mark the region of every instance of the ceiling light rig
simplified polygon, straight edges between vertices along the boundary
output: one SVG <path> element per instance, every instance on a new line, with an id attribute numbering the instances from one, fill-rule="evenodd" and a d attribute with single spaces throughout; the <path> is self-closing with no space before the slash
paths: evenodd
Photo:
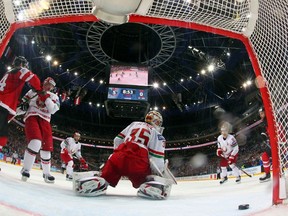
<path id="1" fill-rule="evenodd" d="M 137 40 L 146 37 L 151 37 L 151 40 L 157 38 L 160 44 L 156 44 L 159 49 L 154 55 L 150 55 L 153 50 L 155 51 L 155 44 L 151 48 L 151 41 L 144 41 L 139 45 L 140 47 L 147 46 L 151 49 L 149 53 L 145 52 L 140 55 L 146 57 L 134 63 L 148 65 L 154 68 L 158 67 L 166 62 L 171 58 L 175 51 L 176 47 L 176 37 L 174 32 L 172 28 L 168 26 L 157 25 L 138 23 L 129 23 L 117 26 L 112 26 L 106 23 L 100 22 L 93 22 L 87 31 L 86 39 L 86 43 L 89 51 L 92 56 L 101 63 L 105 65 L 109 64 L 112 62 L 119 62 L 120 60 L 114 56 L 116 50 L 110 50 L 110 47 L 105 48 L 102 44 L 108 44 L 103 42 L 107 38 L 113 38 L 116 32 L 118 33 L 117 37 L 122 39 L 122 46 L 126 39 L 127 45 L 130 41 L 132 36 L 138 38 Z M 135 28 L 139 28 L 139 32 L 134 32 Z M 131 52 L 131 46 L 127 52 L 127 53 Z"/>

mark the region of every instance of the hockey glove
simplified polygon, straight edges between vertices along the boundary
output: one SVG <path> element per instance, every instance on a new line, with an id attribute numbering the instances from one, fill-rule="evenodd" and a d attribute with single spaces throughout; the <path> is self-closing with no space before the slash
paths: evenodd
<path id="1" fill-rule="evenodd" d="M 38 93 L 38 97 L 36 103 L 38 107 L 43 108 L 46 106 L 45 103 L 46 99 L 50 97 L 50 94 L 42 91 L 41 94 L 39 91 Z"/>
<path id="2" fill-rule="evenodd" d="M 88 170 L 88 165 L 84 158 L 81 157 L 79 160 L 80 162 L 80 168 L 83 170 Z"/>
<path id="3" fill-rule="evenodd" d="M 64 149 L 61 149 L 61 154 L 66 154 L 64 155 L 68 154 L 68 150 L 66 148 L 62 148 Z"/>
<path id="4" fill-rule="evenodd" d="M 228 163 L 229 165 L 235 163 L 235 157 L 231 155 L 230 155 L 228 159 Z"/>
<path id="5" fill-rule="evenodd" d="M 218 148 L 216 152 L 216 155 L 220 157 L 223 157 L 223 152 L 221 148 Z"/>
<path id="6" fill-rule="evenodd" d="M 47 101 L 45 100 L 50 97 L 50 94 L 44 91 L 39 91 L 37 92 L 38 96 L 38 100 L 40 101 L 43 102 Z"/>
<path id="7" fill-rule="evenodd" d="M 27 112 L 26 111 L 28 110 L 29 106 L 29 104 L 27 102 L 24 102 L 20 103 L 18 107 L 23 111 Z"/>
<path id="8" fill-rule="evenodd" d="M 28 101 L 22 101 L 18 106 L 16 110 L 16 116 L 22 115 L 26 113 L 29 107 L 29 105 Z"/>

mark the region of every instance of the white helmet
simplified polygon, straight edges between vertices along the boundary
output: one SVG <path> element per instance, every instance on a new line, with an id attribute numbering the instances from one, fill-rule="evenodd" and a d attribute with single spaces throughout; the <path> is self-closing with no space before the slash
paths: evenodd
<path id="1" fill-rule="evenodd" d="M 52 85 L 54 88 L 56 85 L 56 83 L 53 78 L 49 77 L 48 77 L 43 81 L 43 85 L 47 84 L 48 83 Z"/>
<path id="2" fill-rule="evenodd" d="M 151 111 L 147 113 L 145 117 L 145 122 L 151 125 L 157 129 L 157 131 L 160 127 L 161 128 L 163 121 L 162 115 L 157 111 Z"/>
<path id="3" fill-rule="evenodd" d="M 230 123 L 228 122 L 223 122 L 220 129 L 221 133 L 222 134 L 226 134 L 227 135 L 232 132 L 232 127 Z"/>

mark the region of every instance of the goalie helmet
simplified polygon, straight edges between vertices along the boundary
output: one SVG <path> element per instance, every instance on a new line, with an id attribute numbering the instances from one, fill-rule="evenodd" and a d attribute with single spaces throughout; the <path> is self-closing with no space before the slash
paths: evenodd
<path id="1" fill-rule="evenodd" d="M 17 56 L 14 60 L 13 62 L 13 66 L 16 67 L 20 67 L 20 66 L 28 68 L 29 63 L 28 62 L 25 57 L 21 56 Z"/>
<path id="2" fill-rule="evenodd" d="M 151 111 L 147 113 L 145 117 L 145 122 L 151 125 L 157 129 L 158 131 L 161 128 L 163 121 L 162 115 L 159 112 L 155 111 Z"/>

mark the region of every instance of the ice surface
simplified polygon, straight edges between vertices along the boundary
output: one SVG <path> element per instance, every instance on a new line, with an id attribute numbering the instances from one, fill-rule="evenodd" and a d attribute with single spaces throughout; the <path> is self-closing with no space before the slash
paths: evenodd
<path id="1" fill-rule="evenodd" d="M 21 167 L 6 163 L 0 162 L 0 166 L 2 170 L 0 173 L 0 216 L 29 216 L 33 215 L 60 216 L 91 216 L 89 215 L 106 216 L 131 216 L 174 216 L 178 215 L 189 216 L 240 216 L 244 215 L 271 216 L 283 216 L 288 215 L 288 206 L 281 205 L 272 207 L 272 181 L 264 183 L 259 183 L 257 175 L 250 178 L 243 177 L 241 184 L 236 184 L 235 179 L 231 179 L 226 183 L 220 186 L 218 180 L 196 181 L 179 181 L 178 184 L 173 186 L 169 199 L 160 201 L 147 200 L 136 196 L 137 190 L 132 187 L 130 182 L 125 180 L 120 181 L 116 188 L 109 187 L 106 195 L 98 197 L 82 197 L 76 196 L 72 190 L 72 182 L 66 181 L 64 175 L 60 173 L 53 173 L 56 179 L 54 184 L 49 184 L 45 183 L 42 177 L 42 171 L 38 170 L 31 170 L 31 175 L 27 182 L 22 182 L 20 173 Z M 238 210 L 239 204 L 249 204 L 250 208 L 246 210 Z"/>

